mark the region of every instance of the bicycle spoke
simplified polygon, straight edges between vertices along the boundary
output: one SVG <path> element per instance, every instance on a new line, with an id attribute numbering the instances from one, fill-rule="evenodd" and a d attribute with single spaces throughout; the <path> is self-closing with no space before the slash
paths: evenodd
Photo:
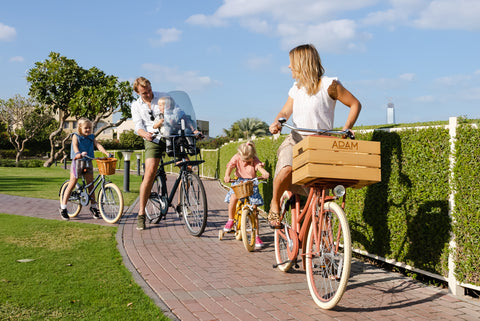
<path id="1" fill-rule="evenodd" d="M 306 261 L 307 279 L 309 286 L 310 292 L 315 302 L 321 307 L 325 309 L 329 309 L 335 306 L 339 301 L 344 293 L 350 272 L 351 250 L 351 245 L 349 229 L 347 220 L 343 211 L 337 204 L 330 202 L 325 204 L 325 210 L 321 216 L 318 209 L 308 235 Z"/>
<path id="2" fill-rule="evenodd" d="M 181 193 L 182 213 L 187 227 L 190 233 L 195 236 L 200 236 L 203 232 L 206 226 L 207 218 L 207 205 L 206 196 L 203 184 L 198 176 L 193 173 L 186 173 L 183 181 L 182 182 Z"/>
<path id="3" fill-rule="evenodd" d="M 100 190 L 98 200 L 99 198 L 99 204 L 100 212 L 104 220 L 109 223 L 116 223 L 121 217 L 123 213 L 123 208 L 124 204 L 123 200 L 123 196 L 120 190 L 116 185 L 112 183 L 107 183 L 104 188 Z"/>
<path id="4" fill-rule="evenodd" d="M 154 181 L 149 198 L 146 205 L 145 209 L 145 213 L 148 219 L 152 223 L 157 224 L 161 220 L 162 216 L 163 208 L 167 208 L 166 201 L 162 199 L 161 192 L 162 194 L 162 182 L 161 178 L 157 176 Z"/>

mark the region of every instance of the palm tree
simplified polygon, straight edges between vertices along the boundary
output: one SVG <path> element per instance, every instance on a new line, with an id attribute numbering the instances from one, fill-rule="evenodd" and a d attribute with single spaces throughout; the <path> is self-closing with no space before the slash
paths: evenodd
<path id="1" fill-rule="evenodd" d="M 268 135 L 269 131 L 268 130 L 269 127 L 267 123 L 257 118 L 244 118 L 239 120 L 232 124 L 230 130 L 224 129 L 224 133 L 230 138 L 235 139 L 241 138 L 248 139 L 254 135 L 258 137 Z"/>

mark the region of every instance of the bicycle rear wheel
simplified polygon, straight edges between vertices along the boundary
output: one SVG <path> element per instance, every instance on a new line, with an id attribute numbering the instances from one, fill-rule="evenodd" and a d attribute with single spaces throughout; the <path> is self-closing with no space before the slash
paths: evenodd
<path id="1" fill-rule="evenodd" d="M 162 207 L 166 206 L 162 203 L 162 183 L 161 178 L 157 176 L 154 181 L 152 187 L 150 195 L 145 207 L 145 213 L 148 219 L 151 223 L 158 224 L 162 217 Z"/>
<path id="2" fill-rule="evenodd" d="M 277 261 L 276 267 L 280 270 L 284 272 L 289 271 L 292 265 L 298 254 L 299 246 L 298 237 L 296 233 L 291 227 L 291 219 L 292 215 L 290 207 L 287 203 L 286 196 L 282 196 L 282 212 L 283 218 L 282 223 L 284 227 L 281 229 L 275 229 L 274 236 L 275 253 L 276 263 Z"/>
<path id="3" fill-rule="evenodd" d="M 241 225 L 241 232 L 243 243 L 246 249 L 246 250 L 250 252 L 254 250 L 255 246 L 256 228 L 256 221 L 254 213 L 249 208 L 245 208 L 242 212 Z"/>
<path id="4" fill-rule="evenodd" d="M 199 236 L 204 232 L 207 222 L 207 213 L 208 211 L 206 193 L 201 179 L 195 174 L 191 172 L 185 172 L 182 180 L 180 200 L 182 207 L 182 212 L 186 226 L 192 236 Z"/>
<path id="5" fill-rule="evenodd" d="M 352 249 L 351 251 L 351 244 L 350 231 L 345 213 L 339 205 L 333 202 L 328 202 L 324 204 L 324 213 L 320 215 L 320 206 L 318 206 L 315 214 L 317 218 L 316 221 L 317 226 L 311 225 L 309 231 L 307 241 L 306 268 L 307 280 L 311 295 L 318 306 L 324 309 L 330 309 L 336 306 L 346 289 L 348 279 L 350 274 Z"/>
<path id="6" fill-rule="evenodd" d="M 75 217 L 80 213 L 82 206 L 80 203 L 80 196 L 81 194 L 79 190 L 78 186 L 80 185 L 76 184 L 74 189 L 71 191 L 70 196 L 67 202 L 67 208 L 68 216 L 71 218 Z M 66 188 L 67 188 L 69 182 L 67 179 L 62 185 L 59 192 L 60 204 L 62 204 Z"/>
<path id="7" fill-rule="evenodd" d="M 99 190 L 98 200 L 100 212 L 104 220 L 109 223 L 116 223 L 121 217 L 123 213 L 124 204 L 123 195 L 120 190 L 115 184 L 111 183 L 106 183 L 104 189 Z"/>

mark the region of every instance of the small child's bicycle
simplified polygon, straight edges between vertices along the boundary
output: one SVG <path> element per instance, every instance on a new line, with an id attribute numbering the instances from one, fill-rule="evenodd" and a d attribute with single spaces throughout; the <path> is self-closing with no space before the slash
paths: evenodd
<path id="1" fill-rule="evenodd" d="M 106 175 L 113 175 L 115 171 L 116 158 L 106 158 L 96 158 L 99 173 L 91 183 L 87 184 L 84 175 L 81 175 L 81 185 L 78 181 L 71 193 L 67 205 L 68 216 L 71 218 L 76 217 L 80 212 L 83 206 L 87 206 L 90 202 L 95 191 L 100 185 L 97 200 L 101 216 L 107 223 L 117 223 L 123 214 L 124 202 L 123 195 L 118 186 L 106 179 Z M 61 186 L 59 192 L 60 202 L 62 202 L 64 194 L 70 180 L 66 180 Z M 92 186 L 94 187 L 89 193 L 88 188 Z M 94 159 L 87 156 L 84 157 L 88 159 Z"/>
<path id="2" fill-rule="evenodd" d="M 258 210 L 254 205 L 250 204 L 250 196 L 253 195 L 253 186 L 262 183 L 255 177 L 254 179 L 245 181 L 236 185 L 231 186 L 238 200 L 236 206 L 234 218 L 234 223 L 232 233 L 234 232 L 236 240 L 243 240 L 243 243 L 247 251 L 252 252 L 255 248 L 255 242 L 258 228 L 257 221 Z M 222 228 L 219 232 L 218 240 L 222 240 L 226 232 Z"/>

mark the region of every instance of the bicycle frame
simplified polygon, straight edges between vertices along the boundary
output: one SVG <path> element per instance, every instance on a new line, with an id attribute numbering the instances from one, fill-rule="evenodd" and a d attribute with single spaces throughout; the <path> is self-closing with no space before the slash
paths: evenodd
<path id="1" fill-rule="evenodd" d="M 313 224 L 316 237 L 318 234 L 316 221 L 321 219 L 321 215 L 317 218 L 313 213 L 314 209 L 316 208 L 316 204 L 320 203 L 320 212 L 323 216 L 325 202 L 332 201 L 336 198 L 335 197 L 326 195 L 326 191 L 332 187 L 321 184 L 313 184 L 310 188 L 309 194 L 303 208 L 301 207 L 300 200 L 300 196 L 297 194 L 292 194 L 294 201 L 291 211 L 291 229 L 295 234 L 297 238 L 299 246 L 293 249 L 292 256 L 288 258 L 292 261 L 298 257 L 300 248 L 303 250 L 300 256 L 312 255 L 313 254 L 306 249 L 306 239 L 311 225 Z M 284 233 L 289 242 L 292 242 L 290 233 Z M 342 210 L 345 205 L 346 194 L 344 194 L 342 202 Z M 316 244 L 320 243 L 318 237 L 316 240 Z M 305 262 L 303 259 L 303 266 L 305 269 Z M 317 254 L 320 249 L 317 248 Z"/>
<path id="2" fill-rule="evenodd" d="M 85 178 L 82 174 L 82 181 L 81 190 L 86 190 L 89 197 L 89 203 L 92 198 L 92 196 L 96 191 L 97 187 L 101 184 L 101 187 L 104 192 L 104 187 L 107 182 L 104 175 L 102 175 L 98 174 L 94 179 L 93 181 L 88 184 L 86 184 Z M 92 190 L 88 191 L 90 186 L 93 186 Z"/>
<path id="3" fill-rule="evenodd" d="M 167 197 L 168 207 L 172 206 L 172 202 L 178 188 L 182 179 L 184 178 L 185 174 L 188 170 L 188 166 L 197 166 L 205 161 L 201 160 L 196 160 L 192 161 L 188 160 L 182 160 L 180 163 L 178 159 L 174 159 L 165 163 L 162 157 L 157 171 L 156 177 L 160 177 L 162 181 L 162 195 L 165 195 Z M 166 183 L 166 175 L 165 166 L 175 163 L 179 168 L 180 166 L 180 171 L 178 176 L 174 183 L 169 195 L 168 193 Z"/>

